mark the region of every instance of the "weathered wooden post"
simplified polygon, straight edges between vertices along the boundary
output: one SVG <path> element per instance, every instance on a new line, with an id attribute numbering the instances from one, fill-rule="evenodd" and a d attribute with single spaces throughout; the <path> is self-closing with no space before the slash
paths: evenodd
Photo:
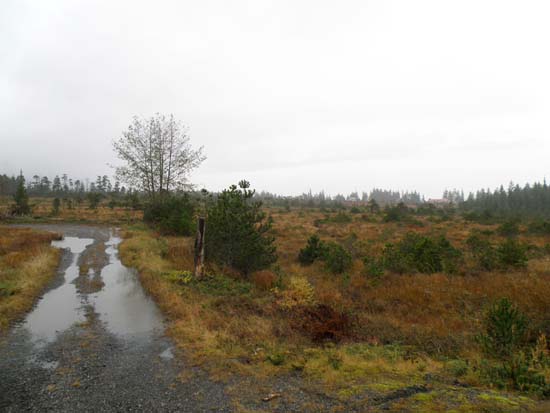
<path id="1" fill-rule="evenodd" d="M 195 242 L 194 263 L 194 275 L 196 278 L 200 278 L 203 276 L 204 268 L 204 252 L 205 230 L 205 218 L 199 216 L 198 221 L 197 233 Z"/>

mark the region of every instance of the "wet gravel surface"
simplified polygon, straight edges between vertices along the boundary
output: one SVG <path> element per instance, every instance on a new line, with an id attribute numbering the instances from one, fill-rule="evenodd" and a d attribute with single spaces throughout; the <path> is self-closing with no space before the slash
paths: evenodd
<path id="1" fill-rule="evenodd" d="M 184 365 L 184 357 L 179 357 L 170 339 L 164 335 L 164 323 L 154 303 L 144 294 L 134 273 L 122 266 L 116 257 L 117 234 L 106 228 L 69 225 L 39 226 L 39 228 L 63 233 L 69 245 L 71 237 L 89 239 L 90 244 L 84 247 L 76 242 L 64 251 L 58 274 L 33 310 L 5 336 L 0 338 L 0 411 L 12 412 L 29 411 L 89 412 L 114 411 L 227 412 L 232 411 L 229 399 L 222 384 L 211 381 L 200 369 Z"/>

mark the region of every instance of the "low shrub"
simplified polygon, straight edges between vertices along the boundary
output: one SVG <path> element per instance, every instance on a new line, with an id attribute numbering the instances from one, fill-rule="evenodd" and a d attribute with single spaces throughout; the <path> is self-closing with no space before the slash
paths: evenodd
<path id="1" fill-rule="evenodd" d="M 424 222 L 423 222 L 418 219 L 411 217 L 408 220 L 408 224 L 412 226 L 419 227 L 425 227 L 425 226 Z"/>
<path id="2" fill-rule="evenodd" d="M 537 220 L 530 222 L 528 226 L 527 227 L 527 231 L 530 233 L 540 235 L 550 235 L 550 222 L 545 220 Z"/>
<path id="3" fill-rule="evenodd" d="M 351 336 L 352 332 L 352 324 L 348 315 L 342 312 L 337 311 L 325 304 L 319 304 L 314 306 L 305 308 L 299 314 L 300 324 L 301 330 L 305 331 L 312 341 L 316 342 L 329 341 L 333 341 L 337 342 Z"/>
<path id="4" fill-rule="evenodd" d="M 314 305 L 316 301 L 315 298 L 315 292 L 313 287 L 305 277 L 291 277 L 285 289 L 280 294 L 278 305 L 285 310 L 290 310 L 296 307 L 305 307 Z"/>
<path id="5" fill-rule="evenodd" d="M 438 210 L 436 206 L 434 204 L 430 203 L 425 203 L 419 205 L 416 211 L 416 214 L 422 216 L 434 216 L 438 215 Z"/>
<path id="6" fill-rule="evenodd" d="M 334 274 L 339 274 L 344 272 L 351 268 L 353 260 L 351 253 L 340 244 L 333 242 L 325 242 L 319 239 L 318 235 L 313 235 L 308 240 L 306 247 L 300 250 L 298 257 L 299 262 L 303 265 L 309 265 L 318 260 L 324 261 L 327 269 Z M 353 243 L 356 238 L 356 234 L 346 241 Z"/>
<path id="7" fill-rule="evenodd" d="M 534 394 L 545 397 L 550 396 L 550 387 L 543 372 L 533 368 L 529 359 L 523 352 L 518 352 L 511 357 L 507 362 L 496 364 L 486 361 L 483 362 L 480 369 L 480 374 L 482 378 L 491 385 L 501 389 L 511 389 Z"/>
<path id="8" fill-rule="evenodd" d="M 267 355 L 266 360 L 270 362 L 272 365 L 277 366 L 283 365 L 286 359 L 285 354 L 281 353 L 275 353 Z"/>
<path id="9" fill-rule="evenodd" d="M 360 216 L 361 221 L 370 223 L 374 223 L 377 222 L 376 216 L 375 215 L 371 213 L 372 214 L 361 214 L 361 218 Z"/>
<path id="10" fill-rule="evenodd" d="M 500 235 L 508 237 L 513 237 L 518 235 L 519 233 L 519 226 L 517 220 L 508 220 L 503 223 L 498 227 L 497 231 Z"/>
<path id="11" fill-rule="evenodd" d="M 482 237 L 480 233 L 473 233 L 467 239 L 466 244 L 471 254 L 475 261 L 476 266 L 483 271 L 491 271 L 499 268 L 505 270 L 511 268 L 525 268 L 528 258 L 528 246 L 522 244 L 514 239 L 510 238 L 499 244 L 495 247 L 488 239 Z M 532 254 L 537 253 L 540 251 L 531 251 Z"/>
<path id="12" fill-rule="evenodd" d="M 471 234 L 466 241 L 466 244 L 475 261 L 475 264 L 477 268 L 483 271 L 490 271 L 495 269 L 499 266 L 497 251 L 490 242 L 490 241 L 484 238 L 479 234 Z"/>
<path id="13" fill-rule="evenodd" d="M 325 252 L 325 244 L 317 235 L 313 235 L 308 239 L 306 247 L 300 250 L 298 257 L 299 262 L 303 265 L 310 265 L 316 260 L 322 258 Z"/>
<path id="14" fill-rule="evenodd" d="M 144 221 L 159 230 L 163 234 L 188 236 L 194 233 L 195 228 L 194 217 L 194 206 L 187 195 L 179 196 L 168 195 L 162 197 L 156 198 L 147 203 L 144 210 Z"/>
<path id="15" fill-rule="evenodd" d="M 340 224 L 350 223 L 353 221 L 352 217 L 348 214 L 344 212 L 338 212 L 337 214 L 328 218 L 327 218 L 326 222 L 328 222 Z"/>
<path id="16" fill-rule="evenodd" d="M 326 244 L 326 248 L 323 255 L 323 259 L 328 270 L 335 274 L 340 274 L 350 269 L 352 265 L 352 257 L 350 253 L 343 247 L 341 245 L 334 242 L 330 242 Z"/>
<path id="17" fill-rule="evenodd" d="M 465 361 L 461 359 L 454 359 L 456 360 L 451 360 L 447 362 L 445 366 L 448 371 L 454 376 L 457 377 L 461 377 L 465 375 L 468 371 L 468 363 Z"/>
<path id="18" fill-rule="evenodd" d="M 497 249 L 497 252 L 499 263 L 503 268 L 522 268 L 526 267 L 528 258 L 526 253 L 528 249 L 522 244 L 516 240 L 512 239 L 508 239 L 500 244 Z"/>
<path id="19" fill-rule="evenodd" d="M 387 206 L 384 211 L 384 215 L 383 220 L 385 222 L 398 222 L 402 221 L 410 215 L 410 211 L 408 207 L 402 203 L 397 204 L 399 205 L 391 206 Z"/>
<path id="20" fill-rule="evenodd" d="M 366 274 L 371 277 L 377 278 L 381 277 L 384 273 L 384 263 L 380 260 L 373 257 L 368 256 L 363 258 L 364 269 Z"/>
<path id="21" fill-rule="evenodd" d="M 220 274 L 208 275 L 198 280 L 194 279 L 192 285 L 199 291 L 205 294 L 216 296 L 228 296 L 235 297 L 249 294 L 252 286 L 249 282 L 234 279 L 228 276 Z"/>
<path id="22" fill-rule="evenodd" d="M 256 272 L 252 275 L 252 282 L 258 289 L 262 290 L 267 291 L 273 288 L 277 284 L 278 276 L 274 272 L 267 270 L 264 270 Z"/>
<path id="23" fill-rule="evenodd" d="M 438 238 L 434 239 L 414 233 L 410 232 L 397 244 L 388 243 L 385 247 L 383 253 L 383 258 L 384 266 L 391 271 L 398 273 L 412 272 L 427 273 L 444 272 L 453 273 L 457 271 L 462 255 L 460 251 L 453 247 L 447 239 L 442 236 Z"/>

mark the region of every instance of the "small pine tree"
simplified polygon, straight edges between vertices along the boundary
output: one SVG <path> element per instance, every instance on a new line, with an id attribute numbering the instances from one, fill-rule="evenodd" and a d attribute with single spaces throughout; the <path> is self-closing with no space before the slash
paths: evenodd
<path id="1" fill-rule="evenodd" d="M 238 270 L 246 276 L 255 271 L 264 269 L 276 261 L 276 248 L 274 244 L 274 239 L 269 233 L 272 227 L 272 219 L 261 210 L 262 203 L 252 201 L 255 191 L 248 189 L 250 185 L 247 181 L 241 181 L 238 186 L 232 185 L 228 190 L 224 190 L 207 208 L 206 239 L 206 258 L 221 265 L 226 265 Z"/>
<path id="2" fill-rule="evenodd" d="M 28 195 L 26 190 L 25 183 L 25 179 L 21 171 L 19 176 L 17 179 L 17 185 L 16 192 L 14 196 L 15 205 L 13 207 L 13 215 L 26 215 L 30 214 L 31 210 L 29 203 Z"/>
<path id="3" fill-rule="evenodd" d="M 326 266 L 328 270 L 334 274 L 340 274 L 345 272 L 351 268 L 353 261 L 351 254 L 342 246 L 334 242 L 328 242 L 325 249 L 323 258 Z"/>
<path id="4" fill-rule="evenodd" d="M 59 213 L 60 205 L 61 203 L 59 198 L 54 198 L 54 200 L 52 202 L 52 215 L 58 215 Z"/>
<path id="5" fill-rule="evenodd" d="M 509 238 L 498 246 L 497 251 L 500 263 L 503 268 L 507 268 L 511 267 L 516 268 L 523 268 L 527 266 L 528 258 L 526 252 L 526 247 L 519 242 L 513 239 Z"/>
<path id="6" fill-rule="evenodd" d="M 524 391 L 530 391 L 548 394 L 549 390 L 544 374 L 537 370 L 537 362 L 545 362 L 544 356 L 547 352 L 546 348 L 540 348 L 545 344 L 545 337 L 537 343 L 537 349 L 541 354 L 533 353 L 530 361 L 526 354 L 526 349 L 528 337 L 528 319 L 515 305 L 506 298 L 503 298 L 493 304 L 487 313 L 484 322 L 485 332 L 478 337 L 484 353 L 491 359 L 500 363 L 500 367 L 488 367 L 486 373 L 489 379 L 500 387 L 510 384 L 512 388 Z"/>
<path id="7" fill-rule="evenodd" d="M 308 239 L 306 247 L 300 250 L 298 257 L 299 262 L 303 265 L 310 265 L 316 260 L 323 257 L 325 252 L 325 244 L 317 235 L 313 235 Z"/>
<path id="8" fill-rule="evenodd" d="M 492 357 L 504 360 L 511 358 L 517 350 L 519 350 L 525 343 L 527 331 L 527 319 L 511 301 L 505 297 L 494 303 L 487 313 L 484 322 L 486 332 L 479 337 L 483 349 L 486 354 Z"/>

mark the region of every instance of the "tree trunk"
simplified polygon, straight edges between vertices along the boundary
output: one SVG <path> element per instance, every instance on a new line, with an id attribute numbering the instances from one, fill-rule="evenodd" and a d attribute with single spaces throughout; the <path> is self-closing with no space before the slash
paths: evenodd
<path id="1" fill-rule="evenodd" d="M 199 216 L 198 221 L 197 233 L 195 242 L 194 265 L 194 274 L 195 278 L 202 278 L 204 271 L 204 252 L 205 230 L 205 218 Z"/>

